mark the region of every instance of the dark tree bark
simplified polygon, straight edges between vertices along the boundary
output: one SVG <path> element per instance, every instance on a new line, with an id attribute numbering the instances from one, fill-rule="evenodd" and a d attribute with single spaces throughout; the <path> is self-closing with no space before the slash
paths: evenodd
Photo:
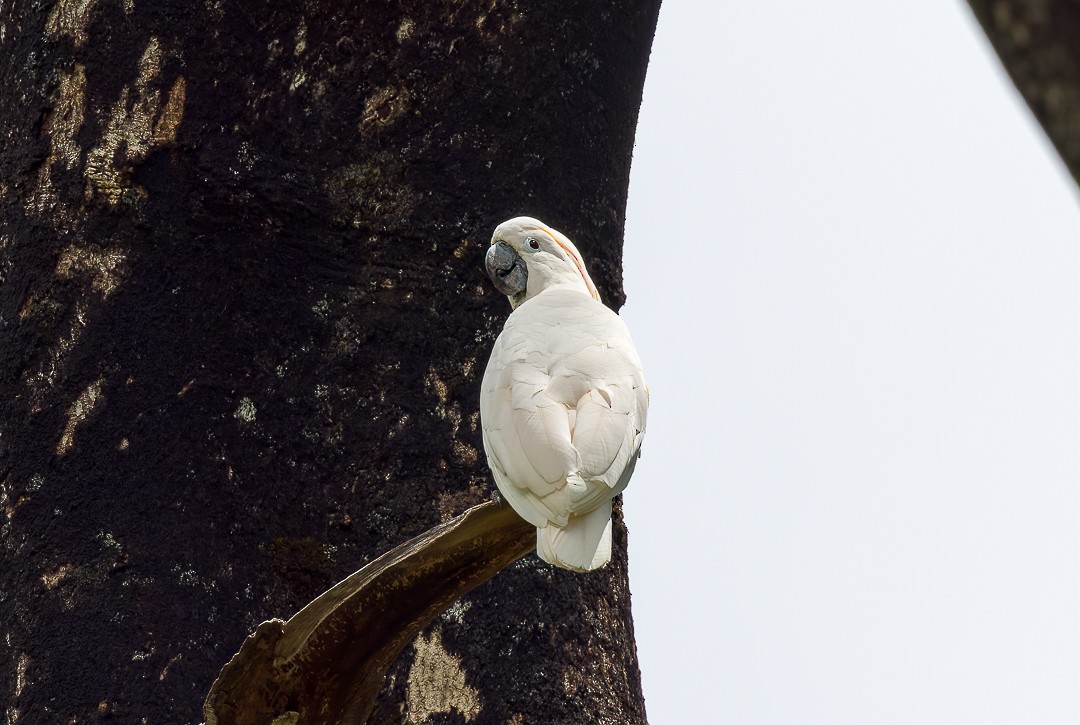
<path id="1" fill-rule="evenodd" d="M 321 591 L 383 552 L 482 501 L 491 490 L 477 426 L 479 377 L 509 307 L 483 277 L 482 254 L 494 225 L 518 213 L 537 215 L 572 236 L 609 304 L 621 305 L 621 238 L 634 128 L 659 0 L 487 0 L 330 3 L 142 0 L 0 0 L 0 625 L 0 691 L 8 723 L 193 722 L 218 671 L 260 621 L 293 614 Z M 632 723 L 645 721 L 632 629 L 623 528 L 618 526 L 613 564 L 588 576 L 553 570 L 530 555 L 452 607 L 402 652 L 387 678 L 370 722 Z"/>
<path id="2" fill-rule="evenodd" d="M 1076 182 L 1080 185 L 1080 0 L 967 0 L 1014 83 L 1051 140 Z"/>

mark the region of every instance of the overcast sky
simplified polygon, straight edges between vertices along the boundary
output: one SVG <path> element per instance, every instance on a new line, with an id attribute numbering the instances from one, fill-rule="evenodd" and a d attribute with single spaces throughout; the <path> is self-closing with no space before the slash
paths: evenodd
<path id="1" fill-rule="evenodd" d="M 626 495 L 635 624 L 651 723 L 830 723 L 1054 724 L 1080 721 L 1080 256 L 1080 196 L 961 1 L 942 0 L 816 2 L 665 0 L 650 65 L 634 160 L 625 251 L 626 317 L 646 366 L 653 398 L 643 457 Z"/>

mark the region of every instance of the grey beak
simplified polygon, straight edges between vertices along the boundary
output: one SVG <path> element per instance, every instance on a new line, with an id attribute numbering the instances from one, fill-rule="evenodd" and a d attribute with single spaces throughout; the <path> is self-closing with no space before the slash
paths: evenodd
<path id="1" fill-rule="evenodd" d="M 485 262 L 486 270 L 494 285 L 498 290 L 509 297 L 513 297 L 524 292 L 527 286 L 528 273 L 526 263 L 506 242 L 498 242 L 490 247 L 486 255 Z"/>

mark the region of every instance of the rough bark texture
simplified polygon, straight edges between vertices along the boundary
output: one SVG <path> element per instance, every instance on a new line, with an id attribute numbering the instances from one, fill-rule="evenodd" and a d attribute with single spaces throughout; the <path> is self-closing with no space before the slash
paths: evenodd
<path id="1" fill-rule="evenodd" d="M 967 0 L 1014 83 L 1055 146 L 1075 180 L 1080 184 L 1080 0 Z"/>
<path id="2" fill-rule="evenodd" d="M 0 0 L 0 704 L 9 722 L 193 722 L 219 669 L 260 621 L 292 614 L 330 585 L 394 546 L 483 500 L 491 490 L 476 425 L 479 380 L 489 348 L 509 309 L 483 276 L 482 253 L 494 224 L 521 212 L 539 216 L 569 234 L 582 250 L 608 304 L 621 305 L 621 235 L 634 127 L 659 0 L 273 2 L 142 0 Z M 405 649 L 389 674 L 371 722 L 631 723 L 645 720 L 630 618 L 624 529 L 619 525 L 612 565 L 589 576 L 553 570 L 530 555 L 455 605 Z"/>

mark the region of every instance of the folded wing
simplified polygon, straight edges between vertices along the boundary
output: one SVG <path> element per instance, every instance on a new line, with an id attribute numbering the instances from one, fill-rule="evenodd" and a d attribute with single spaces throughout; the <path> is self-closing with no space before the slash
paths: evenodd
<path id="1" fill-rule="evenodd" d="M 551 289 L 525 302 L 510 316 L 490 358 L 481 393 L 481 411 L 485 447 L 496 482 L 505 497 L 521 516 L 541 529 L 550 524 L 560 528 L 602 506 L 624 488 L 632 471 L 645 427 L 647 396 L 641 365 L 622 320 L 603 305 L 573 290 Z M 584 538 L 591 540 L 605 529 L 595 523 Z M 573 541 L 578 534 L 564 533 L 551 540 Z"/>

